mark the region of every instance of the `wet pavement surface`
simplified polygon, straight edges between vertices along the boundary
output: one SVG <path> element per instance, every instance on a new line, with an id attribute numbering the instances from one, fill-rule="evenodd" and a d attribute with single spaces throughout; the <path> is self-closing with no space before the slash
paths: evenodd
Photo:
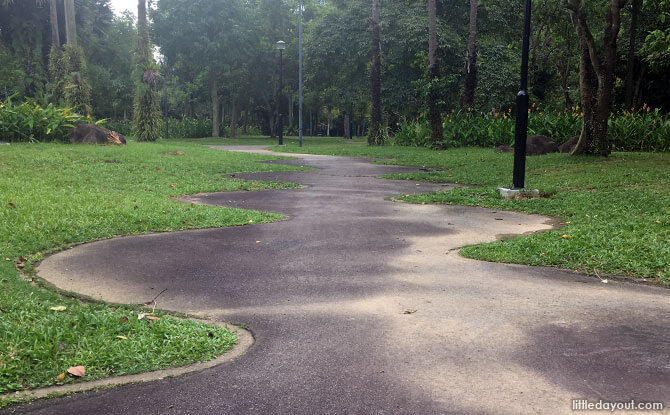
<path id="1" fill-rule="evenodd" d="M 415 205 L 388 200 L 392 196 L 449 189 L 448 185 L 379 179 L 380 174 L 412 171 L 416 168 L 371 164 L 369 160 L 341 157 L 297 155 L 297 159 L 277 162 L 314 167 L 314 171 L 242 174 L 235 177 L 265 180 L 283 180 L 303 184 L 303 188 L 275 191 L 216 193 L 185 197 L 190 202 L 285 213 L 288 219 L 277 223 L 125 237 L 85 244 L 47 258 L 39 267 L 39 276 L 61 288 L 113 302 L 145 304 L 166 288 L 158 301 L 158 307 L 226 321 L 246 323 L 256 340 L 248 353 L 235 360 L 205 371 L 175 378 L 9 407 L 1 413 L 154 414 L 550 414 L 571 413 L 572 399 L 662 401 L 670 405 L 670 297 L 668 290 L 622 282 L 601 283 L 596 279 L 557 269 L 481 262 L 460 257 L 453 249 L 469 244 L 496 240 L 498 235 L 519 234 L 552 228 L 550 217 L 459 206 Z M 228 150 L 262 151 L 252 146 Z"/>

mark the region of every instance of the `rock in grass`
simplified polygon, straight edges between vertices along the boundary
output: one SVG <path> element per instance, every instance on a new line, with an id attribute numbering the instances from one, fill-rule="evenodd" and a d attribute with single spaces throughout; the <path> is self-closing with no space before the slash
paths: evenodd
<path id="1" fill-rule="evenodd" d="M 542 155 L 550 153 L 558 152 L 559 149 L 557 144 L 554 141 L 547 137 L 542 135 L 535 135 L 527 138 L 526 149 L 526 155 Z"/>
<path id="2" fill-rule="evenodd" d="M 562 153 L 571 153 L 574 149 L 576 146 L 579 139 L 579 136 L 574 136 L 559 146 L 559 151 Z"/>
<path id="3" fill-rule="evenodd" d="M 512 152 L 514 151 L 514 148 L 509 146 L 502 145 L 497 147 L 496 147 L 494 151 L 495 153 Z"/>
<path id="4" fill-rule="evenodd" d="M 526 144 L 526 155 L 541 155 L 549 153 L 558 152 L 558 145 L 554 141 L 547 137 L 542 135 L 535 135 L 528 138 Z M 495 148 L 494 152 L 498 153 L 509 152 L 514 152 L 514 147 L 501 145 Z"/>
<path id="5" fill-rule="evenodd" d="M 126 141 L 123 135 L 117 132 L 108 130 L 92 124 L 81 123 L 83 124 L 77 124 L 74 128 L 70 130 L 70 142 L 74 144 L 76 143 L 93 144 L 110 144 L 125 145 Z"/>

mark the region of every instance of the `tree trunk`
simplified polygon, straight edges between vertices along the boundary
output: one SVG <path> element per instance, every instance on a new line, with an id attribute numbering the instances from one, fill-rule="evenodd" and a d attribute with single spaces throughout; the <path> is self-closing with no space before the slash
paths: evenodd
<path id="1" fill-rule="evenodd" d="M 350 139 L 352 138 L 351 134 L 350 115 L 351 114 L 347 113 L 345 115 L 345 121 L 344 119 L 345 124 L 344 128 L 345 138 Z"/>
<path id="2" fill-rule="evenodd" d="M 247 134 L 248 118 L 248 110 L 245 110 L 244 113 L 243 121 L 242 134 L 245 135 Z"/>
<path id="3" fill-rule="evenodd" d="M 152 61 L 150 42 L 147 21 L 146 4 L 146 0 L 138 0 L 138 30 L 140 46 L 139 48 L 141 69 L 144 70 L 148 69 L 151 59 Z"/>
<path id="4" fill-rule="evenodd" d="M 474 95 L 476 87 L 477 77 L 477 69 L 476 65 L 477 53 L 476 41 L 477 25 L 478 0 L 470 0 L 469 34 L 467 50 L 466 69 L 465 73 L 464 90 L 462 100 L 462 107 L 465 109 L 472 106 L 474 102 Z"/>
<path id="5" fill-rule="evenodd" d="M 646 74 L 647 67 L 647 63 L 643 60 L 642 66 L 639 72 L 638 78 L 636 82 L 635 87 L 633 99 L 633 105 L 636 109 L 642 104 L 642 100 L 641 87 L 643 81 Z"/>
<path id="6" fill-rule="evenodd" d="M 605 156 L 611 154 L 611 147 L 607 137 L 607 124 L 609 113 L 609 103 L 615 80 L 616 52 L 616 41 L 620 27 L 620 10 L 626 4 L 627 0 L 611 0 L 611 4 L 606 13 L 606 24 L 603 39 L 602 58 L 600 57 L 593 37 L 588 26 L 585 12 L 581 0 L 567 0 L 567 6 L 579 40 L 580 62 L 580 87 L 583 116 L 582 129 L 578 142 L 571 154 L 581 154 Z"/>
<path id="7" fill-rule="evenodd" d="M 641 0 L 633 0 L 631 14 L 631 23 L 629 37 L 629 44 L 627 68 L 627 73 L 625 81 L 626 89 L 625 101 L 627 109 L 633 109 L 634 103 L 633 104 L 634 86 L 634 74 L 635 52 L 636 51 L 635 44 L 637 32 L 637 24 L 639 12 L 641 4 Z"/>
<path id="8" fill-rule="evenodd" d="M 439 103 L 440 99 L 439 92 L 439 65 L 437 55 L 436 0 L 428 0 L 428 11 L 429 33 L 428 43 L 429 49 L 428 55 L 429 59 L 428 77 L 429 81 L 428 100 L 428 117 L 431 127 L 431 142 L 433 146 L 438 145 L 443 139 L 443 131 L 440 106 Z"/>
<path id="9" fill-rule="evenodd" d="M 330 133 L 331 117 L 331 116 L 329 111 L 327 118 L 327 137 L 330 137 Z"/>
<path id="10" fill-rule="evenodd" d="M 50 19 L 52 39 L 52 45 L 58 48 L 61 46 L 60 43 L 59 27 L 57 5 L 57 0 L 50 0 Z"/>
<path id="11" fill-rule="evenodd" d="M 212 112 L 211 116 L 212 120 L 212 137 L 219 137 L 219 132 L 220 128 L 219 121 L 219 100 L 218 93 L 217 76 L 215 70 L 210 70 L 209 84 L 212 108 Z"/>
<path id="12" fill-rule="evenodd" d="M 560 77 L 561 87 L 563 91 L 565 103 L 565 108 L 568 112 L 574 105 L 569 93 L 569 90 L 567 85 L 569 72 L 569 63 L 567 62 L 567 58 L 563 59 L 556 59 L 556 67 Z"/>
<path id="13" fill-rule="evenodd" d="M 368 145 L 378 145 L 383 144 L 383 138 L 381 122 L 382 122 L 381 95 L 381 45 L 379 25 L 379 0 L 372 0 L 372 64 L 371 87 L 371 118 L 368 141 Z"/>
<path id="14" fill-rule="evenodd" d="M 235 100 L 234 99 L 232 103 L 231 116 L 230 135 L 231 137 L 235 137 L 237 136 L 238 120 L 238 113 Z"/>
<path id="15" fill-rule="evenodd" d="M 76 46 L 77 44 L 76 30 L 75 11 L 74 0 L 64 0 L 65 29 L 66 33 L 66 43 Z"/>
<path id="16" fill-rule="evenodd" d="M 223 112 L 223 108 L 224 104 L 222 100 L 219 100 L 219 108 L 218 115 L 219 125 L 223 125 L 224 123 Z"/>

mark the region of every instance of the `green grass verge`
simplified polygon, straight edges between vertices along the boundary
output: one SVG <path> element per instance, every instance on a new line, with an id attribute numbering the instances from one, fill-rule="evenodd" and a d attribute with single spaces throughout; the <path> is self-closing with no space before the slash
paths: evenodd
<path id="1" fill-rule="evenodd" d="M 461 254 L 467 257 L 491 261 L 562 267 L 590 274 L 614 274 L 654 280 L 670 285 L 670 167 L 670 153 L 615 153 L 607 158 L 578 157 L 562 154 L 527 157 L 526 188 L 538 188 L 547 197 L 506 201 L 500 198 L 494 189 L 511 184 L 513 155 L 508 153 L 496 154 L 491 149 L 465 148 L 436 151 L 420 148 L 391 146 L 369 147 L 361 140 L 306 138 L 303 147 L 296 146 L 292 136 L 285 146 L 272 146 L 273 150 L 285 152 L 324 154 L 393 159 L 381 163 L 437 167 L 445 170 L 387 176 L 393 178 L 470 184 L 476 187 L 415 196 L 400 196 L 402 200 L 418 203 L 441 203 L 478 206 L 551 215 L 562 219 L 566 225 L 561 229 L 499 242 L 470 246 L 461 250 Z M 274 140 L 265 139 L 265 144 L 274 144 Z M 254 139 L 254 144 L 262 144 L 261 139 Z"/>
<path id="2" fill-rule="evenodd" d="M 163 315 L 151 325 L 147 319 L 137 320 L 137 308 L 83 302 L 32 286 L 20 277 L 15 267 L 16 258 L 41 259 L 41 253 L 73 244 L 120 235 L 210 227 L 231 226 L 274 221 L 283 217 L 277 214 L 179 203 L 170 197 L 202 192 L 286 188 L 296 185 L 274 182 L 245 181 L 224 177 L 226 173 L 294 169 L 295 167 L 255 163 L 270 157 L 212 150 L 195 144 L 167 142 L 131 143 L 125 147 L 103 146 L 77 146 L 58 144 L 16 144 L 0 147 L 0 394 L 30 388 L 73 382 L 74 378 L 56 379 L 71 366 L 82 365 L 86 367 L 86 379 L 140 372 L 208 360 L 230 349 L 236 341 L 234 334 L 227 329 Z M 54 311 L 51 307 L 66 306 L 65 311 Z"/>

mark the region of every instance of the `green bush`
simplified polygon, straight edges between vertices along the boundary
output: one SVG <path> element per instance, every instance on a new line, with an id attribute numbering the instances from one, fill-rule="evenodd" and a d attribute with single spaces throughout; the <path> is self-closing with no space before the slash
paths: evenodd
<path id="1" fill-rule="evenodd" d="M 196 138 L 211 137 L 212 125 L 212 121 L 208 119 L 192 118 L 185 118 L 179 119 L 172 118 L 168 119 L 169 138 Z M 132 121 L 126 120 L 110 120 L 105 123 L 105 128 L 118 132 L 126 136 L 133 136 L 132 131 Z M 228 137 L 230 134 L 229 127 L 221 125 L 219 133 L 221 137 Z M 161 119 L 159 138 L 164 138 L 164 119 Z M 254 132 L 258 131 L 257 134 L 251 133 L 251 135 L 261 135 L 259 129 L 248 128 Z"/>
<path id="2" fill-rule="evenodd" d="M 500 112 L 494 109 L 487 113 L 454 111 L 446 116 L 443 121 L 444 135 L 443 146 L 450 147 L 470 146 L 487 147 L 495 147 L 501 145 L 512 145 L 514 141 L 515 122 L 510 109 Z M 608 121 L 608 135 L 615 151 L 670 151 L 670 116 L 662 114 L 658 109 L 653 110 L 645 106 L 641 111 L 612 114 Z M 528 135 L 542 134 L 549 137 L 560 145 L 572 137 L 580 134 L 582 121 L 578 106 L 569 111 L 556 113 L 545 113 L 534 108 L 529 112 Z M 395 145 L 429 147 L 430 130 L 427 120 L 418 120 L 410 123 L 402 122 L 394 137 Z"/>
<path id="3" fill-rule="evenodd" d="M 395 134 L 393 138 L 393 142 L 395 145 L 419 147 L 428 147 L 430 144 L 430 134 L 431 132 L 429 122 L 426 120 L 423 119 L 412 122 L 402 121 L 397 132 Z"/>
<path id="4" fill-rule="evenodd" d="M 85 117 L 74 112 L 69 108 L 60 108 L 50 104 L 45 107 L 41 107 L 31 98 L 16 106 L 9 98 L 0 103 L 0 140 L 15 142 L 42 142 L 58 140 L 63 141 L 69 141 L 68 132 L 76 123 L 90 121 Z"/>
<path id="5" fill-rule="evenodd" d="M 132 128 L 133 128 L 131 120 L 106 120 L 103 127 L 113 131 L 115 131 L 127 137 L 132 135 Z"/>

